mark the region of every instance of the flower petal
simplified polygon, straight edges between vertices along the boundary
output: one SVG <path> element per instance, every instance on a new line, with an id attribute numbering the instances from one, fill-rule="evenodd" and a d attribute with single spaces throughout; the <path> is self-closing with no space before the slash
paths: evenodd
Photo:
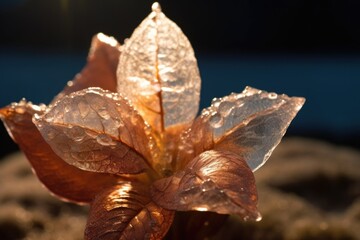
<path id="1" fill-rule="evenodd" d="M 172 126 L 179 125 L 188 124 L 192 122 L 198 112 L 200 89 L 201 82 L 196 60 L 193 50 L 189 41 L 178 26 L 164 15 L 158 7 L 136 28 L 130 39 L 125 42 L 123 51 L 120 58 L 117 72 L 118 80 L 118 92 L 126 95 L 134 104 L 136 108 L 144 118 L 152 127 L 160 132 Z"/>
<path id="2" fill-rule="evenodd" d="M 257 194 L 254 176 L 251 170 L 247 165 L 244 159 L 233 153 L 210 150 L 203 153 L 189 162 L 185 169 L 176 173 L 172 176 L 168 178 L 158 180 L 153 184 L 152 193 L 153 200 L 159 205 L 167 209 L 183 211 L 195 210 L 200 211 L 212 211 L 221 214 L 237 214 L 246 219 L 260 220 L 260 215 L 257 210 Z"/>
<path id="3" fill-rule="evenodd" d="M 200 117 L 196 120 L 193 128 L 183 138 L 181 146 L 184 150 L 180 155 L 189 150 L 190 146 L 195 145 L 191 156 L 198 155 L 202 150 L 215 149 L 234 152 L 245 158 L 250 168 L 254 171 L 261 167 L 267 161 L 275 147 L 279 144 L 290 123 L 305 102 L 304 98 L 294 97 L 291 98 L 285 95 L 279 95 L 247 87 L 242 93 L 238 94 L 233 93 L 220 99 L 215 99 L 209 108 L 204 109 Z M 208 143 L 206 147 L 202 142 L 197 143 L 192 140 L 202 133 L 207 133 L 206 138 L 201 140 Z M 185 159 L 192 159 L 188 155 Z"/>
<path id="4" fill-rule="evenodd" d="M 56 155 L 42 137 L 40 133 L 32 121 L 32 117 L 34 113 L 41 114 L 44 110 L 45 106 L 40 107 L 24 101 L 19 103 L 15 103 L 0 110 L 0 115 L 9 133 L 25 154 L 39 179 L 52 193 L 65 200 L 81 203 L 89 203 L 94 198 L 95 194 L 104 188 L 112 185 L 118 180 L 114 176 L 83 171 L 66 163 Z"/>
<path id="5" fill-rule="evenodd" d="M 84 170 L 117 174 L 132 174 L 139 173 L 148 168 L 148 161 L 151 157 L 150 146 L 151 138 L 146 135 L 145 130 L 147 127 L 140 115 L 136 112 L 126 99 L 119 95 L 97 88 L 90 88 L 65 96 L 59 101 L 42 116 L 35 116 L 34 121 L 39 130 L 56 154 L 57 154 L 68 163 Z"/>
<path id="6" fill-rule="evenodd" d="M 118 42 L 112 37 L 107 36 L 102 33 L 99 33 L 93 37 L 87 61 L 87 64 L 80 73 L 76 75 L 74 79 L 68 83 L 64 90 L 57 95 L 52 102 L 52 104 L 54 103 L 62 97 L 76 91 L 91 87 L 97 87 L 114 92 L 116 92 L 117 87 L 116 86 L 117 82 L 116 75 L 116 69 L 118 64 L 120 53 L 120 46 Z"/>
<path id="7" fill-rule="evenodd" d="M 105 190 L 97 196 L 91 206 L 90 213 L 85 232 L 85 239 L 91 240 L 94 239 L 102 240 L 119 239 L 123 240 L 128 239 L 134 240 L 141 239 L 162 239 L 167 232 L 173 221 L 174 212 L 163 209 L 151 201 L 149 194 L 148 187 L 140 183 L 132 182 L 120 182 L 119 184 Z"/>

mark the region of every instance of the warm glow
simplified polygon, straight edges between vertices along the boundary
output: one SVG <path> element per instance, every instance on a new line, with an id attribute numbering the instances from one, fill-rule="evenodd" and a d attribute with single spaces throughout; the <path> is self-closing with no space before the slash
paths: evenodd
<path id="1" fill-rule="evenodd" d="M 109 46 L 115 47 L 117 45 L 117 41 L 112 37 L 107 36 L 102 33 L 98 33 L 97 36 L 99 40 L 105 43 L 111 45 Z"/>

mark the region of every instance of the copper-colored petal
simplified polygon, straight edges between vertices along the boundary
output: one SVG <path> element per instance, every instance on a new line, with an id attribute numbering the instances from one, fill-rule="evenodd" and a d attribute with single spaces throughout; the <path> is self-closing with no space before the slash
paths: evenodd
<path id="1" fill-rule="evenodd" d="M 203 153 L 188 163 L 184 170 L 178 172 L 168 178 L 158 180 L 153 183 L 152 194 L 153 200 L 159 205 L 167 209 L 183 211 L 195 210 L 200 211 L 211 211 L 223 214 L 237 214 L 246 219 L 260 220 L 260 215 L 257 210 L 257 194 L 254 175 L 246 163 L 244 159 L 233 153 L 210 150 Z"/>
<path id="2" fill-rule="evenodd" d="M 112 185 L 118 180 L 114 176 L 83 171 L 66 163 L 56 155 L 42 137 L 40 133 L 32 121 L 32 117 L 34 113 L 41 114 L 44 110 L 45 106 L 38 106 L 22 101 L 19 103 L 15 103 L 0 110 L 0 115 L 9 133 L 25 154 L 39 179 L 52 193 L 66 200 L 81 203 L 89 203 L 94 198 L 95 194 L 104 188 Z"/>
<path id="3" fill-rule="evenodd" d="M 125 240 L 162 239 L 167 232 L 172 223 L 174 212 L 161 208 L 151 201 L 149 194 L 148 187 L 138 182 L 121 182 L 110 188 L 106 189 L 97 196 L 91 206 L 90 213 L 85 232 L 85 239 L 90 240 Z"/>
<path id="4" fill-rule="evenodd" d="M 208 119 L 205 115 L 200 115 L 194 122 L 190 128 L 182 132 L 180 137 L 178 150 L 177 152 L 175 169 L 180 170 L 184 168 L 189 162 L 201 153 L 207 150 L 213 149 L 214 146 L 213 135 L 212 131 L 210 127 L 207 123 Z"/>
<path id="5" fill-rule="evenodd" d="M 201 80 L 194 52 L 188 39 L 177 25 L 163 14 L 158 4 L 154 4 L 153 12 L 137 27 L 132 35 L 124 45 L 123 51 L 120 57 L 118 71 L 118 92 L 124 94 L 132 101 L 143 117 L 153 128 L 161 133 L 169 127 L 177 125 L 188 125 L 192 122 L 198 112 Z"/>
<path id="6" fill-rule="evenodd" d="M 99 88 L 91 88 L 73 93 L 62 98 L 42 116 L 35 116 L 34 121 L 44 138 L 56 153 L 68 163 L 87 171 L 102 172 L 114 174 L 134 174 L 142 172 L 150 167 L 151 161 L 151 138 L 144 132 L 147 128 L 146 124 L 141 117 L 133 108 L 127 100 L 120 95 L 103 90 Z"/>
<path id="7" fill-rule="evenodd" d="M 265 163 L 270 156 L 274 148 L 278 145 L 286 131 L 290 123 L 304 103 L 305 99 L 297 97 L 289 97 L 285 95 L 279 95 L 248 87 L 241 94 L 233 94 L 218 99 L 214 99 L 211 106 L 203 111 L 201 115 L 195 122 L 188 134 L 184 138 L 180 147 L 185 150 L 179 152 L 179 160 L 185 159 L 189 159 L 186 153 L 192 149 L 192 156 L 196 156 L 204 150 L 217 149 L 237 153 L 245 159 L 254 172 Z M 192 139 L 199 139 L 198 136 L 202 136 L 201 141 L 196 142 Z"/>
<path id="8" fill-rule="evenodd" d="M 53 104 L 62 97 L 76 91 L 91 87 L 98 87 L 115 92 L 117 91 L 117 87 L 116 70 L 118 64 L 120 53 L 120 46 L 118 42 L 112 37 L 107 36 L 102 33 L 99 33 L 93 37 L 86 65 L 79 74 L 77 74 L 73 80 L 69 82 L 62 92 L 57 95 L 52 102 Z"/>

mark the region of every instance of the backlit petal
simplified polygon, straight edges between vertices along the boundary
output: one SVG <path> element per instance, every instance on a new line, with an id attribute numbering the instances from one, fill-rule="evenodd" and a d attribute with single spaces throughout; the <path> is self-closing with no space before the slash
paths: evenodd
<path id="1" fill-rule="evenodd" d="M 159 205 L 167 209 L 183 211 L 195 210 L 200 211 L 211 211 L 223 214 L 237 214 L 246 219 L 260 220 L 260 215 L 257 210 L 257 195 L 254 176 L 251 170 L 247 165 L 244 159 L 233 153 L 229 152 L 223 152 L 210 150 L 201 154 L 190 162 L 183 171 L 179 171 L 172 176 L 168 178 L 158 180 L 153 184 L 152 195 L 153 200 Z"/>
<path id="2" fill-rule="evenodd" d="M 33 113 L 41 114 L 44 110 L 46 106 L 38 106 L 22 101 L 19 103 L 15 103 L 0 110 L 0 115 L 9 133 L 25 154 L 39 179 L 52 193 L 65 200 L 82 203 L 89 203 L 94 198 L 95 194 L 104 188 L 113 185 L 117 180 L 114 176 L 84 171 L 68 164 L 55 154 L 49 145 L 45 141 L 32 121 Z"/>
<path id="3" fill-rule="evenodd" d="M 203 110 L 201 116 L 195 121 L 194 125 L 199 127 L 192 127 L 184 137 L 181 146 L 188 152 L 191 145 L 194 150 L 192 156 L 197 156 L 204 149 L 216 149 L 235 152 L 244 158 L 252 170 L 255 171 L 265 163 L 270 156 L 275 147 L 279 144 L 290 123 L 305 102 L 304 98 L 294 97 L 289 97 L 285 95 L 278 95 L 274 93 L 269 93 L 253 88 L 247 87 L 242 93 L 238 94 L 234 93 L 219 99 L 214 99 L 210 107 Z M 198 143 L 191 140 L 203 132 L 207 132 L 207 136 Z M 206 142 L 209 144 L 204 148 L 202 142 Z M 186 160 L 192 157 L 187 155 Z"/>
<path id="4" fill-rule="evenodd" d="M 193 50 L 190 43 L 179 27 L 162 13 L 160 9 L 155 9 L 135 30 L 130 39 L 125 42 L 123 51 L 120 58 L 117 72 L 118 80 L 118 92 L 126 95 L 134 104 L 136 108 L 150 125 L 160 132 L 165 130 L 171 126 L 188 124 L 192 122 L 198 112 L 200 88 L 200 79 L 199 72 Z"/>
<path id="5" fill-rule="evenodd" d="M 116 70 L 120 54 L 120 46 L 118 42 L 112 37 L 107 36 L 101 33 L 99 33 L 93 37 L 86 65 L 79 74 L 77 74 L 73 80 L 68 82 L 68 83 L 64 90 L 57 95 L 52 102 L 53 104 L 62 97 L 76 91 L 91 87 L 97 87 L 114 92 L 116 92 L 117 87 L 116 86 L 117 82 L 116 77 Z"/>
<path id="6" fill-rule="evenodd" d="M 66 96 L 59 101 L 44 114 L 40 116 L 35 116 L 34 120 L 36 125 L 45 139 L 56 153 L 63 159 L 70 164 L 88 171 L 102 172 L 116 174 L 130 174 L 139 173 L 143 171 L 147 168 L 152 155 L 149 147 L 155 144 L 150 144 L 151 138 L 146 135 L 145 131 L 147 127 L 140 115 L 136 112 L 126 99 L 120 95 L 105 91 L 99 88 L 89 88 Z"/>

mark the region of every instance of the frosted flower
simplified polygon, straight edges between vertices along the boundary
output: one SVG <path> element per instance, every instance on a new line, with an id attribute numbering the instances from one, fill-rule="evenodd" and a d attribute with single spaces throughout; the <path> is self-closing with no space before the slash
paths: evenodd
<path id="1" fill-rule="evenodd" d="M 161 239 L 166 235 L 173 221 L 175 211 L 207 211 L 222 214 L 236 214 L 246 219 L 260 220 L 260 215 L 257 210 L 257 194 L 253 172 L 265 163 L 273 150 L 280 141 L 291 121 L 304 103 L 304 99 L 271 93 L 248 87 L 241 93 L 236 93 L 217 99 L 197 117 L 200 91 L 200 76 L 193 50 L 188 40 L 179 27 L 162 13 L 159 5 L 155 2 L 152 12 L 140 25 L 122 47 L 114 38 L 99 34 L 94 37 L 86 66 L 49 105 L 35 105 L 24 100 L 0 109 L 0 115 L 9 133 L 26 155 L 39 179 L 52 193 L 66 201 L 91 205 L 89 216 L 85 232 L 85 239 Z"/>

